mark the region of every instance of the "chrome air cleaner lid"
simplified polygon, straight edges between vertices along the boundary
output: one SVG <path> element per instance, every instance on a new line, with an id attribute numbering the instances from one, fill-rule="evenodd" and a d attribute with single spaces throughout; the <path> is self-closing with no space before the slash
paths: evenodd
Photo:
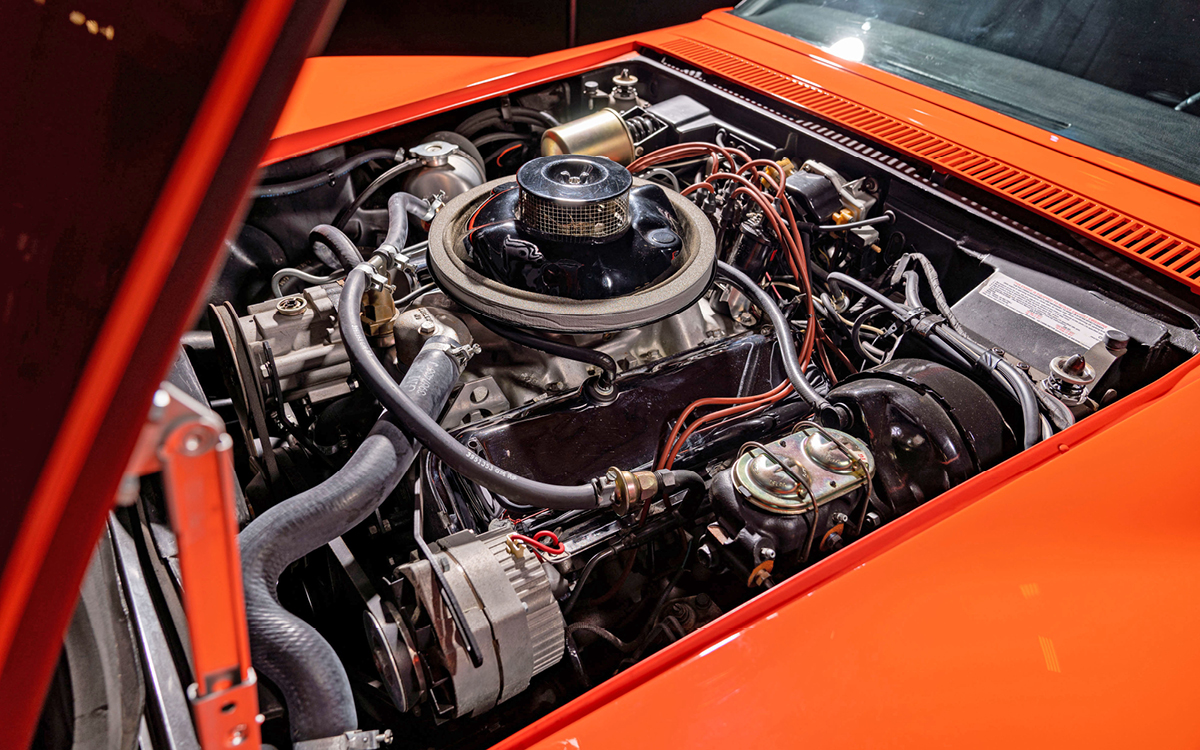
<path id="1" fill-rule="evenodd" d="M 570 155 L 537 157 L 521 166 L 516 176 L 519 189 L 516 217 L 521 226 L 539 236 L 558 241 L 598 243 L 616 239 L 630 228 L 629 192 L 632 185 L 632 176 L 625 168 L 606 158 Z"/>

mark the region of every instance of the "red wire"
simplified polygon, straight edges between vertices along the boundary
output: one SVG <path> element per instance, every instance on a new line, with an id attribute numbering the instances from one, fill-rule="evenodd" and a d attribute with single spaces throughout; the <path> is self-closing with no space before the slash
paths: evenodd
<path id="1" fill-rule="evenodd" d="M 731 197 L 743 195 L 759 205 L 785 250 L 785 257 L 792 272 L 804 290 L 809 322 L 799 356 L 801 367 L 806 367 L 816 347 L 818 328 L 816 324 L 806 258 L 790 203 L 783 198 L 785 185 L 782 179 L 777 182 L 768 174 L 759 171 L 759 167 L 777 170 L 782 178 L 782 171 L 778 164 L 764 159 L 752 160 L 743 153 L 734 152 L 746 162 L 740 166 L 735 165 L 727 151 L 718 147 L 706 148 L 706 144 L 687 144 L 685 148 L 669 147 L 644 157 L 631 166 L 631 171 L 699 152 L 709 151 L 714 157 L 711 173 L 704 182 L 694 184 L 682 191 L 685 196 L 699 189 L 714 190 L 712 182 L 718 179 L 731 180 L 738 184 Z M 701 399 L 691 404 L 679 418 L 666 443 L 658 462 L 658 468 L 671 468 L 677 455 L 690 435 L 704 425 L 725 418 L 740 416 L 777 402 L 791 393 L 790 383 L 785 382 L 765 393 L 747 397 Z M 743 175 L 747 170 L 774 192 L 774 198 L 783 204 L 783 215 L 774 207 L 768 194 Z M 705 415 L 683 430 L 687 418 L 698 407 L 732 405 Z M 716 172 L 718 151 L 723 150 L 732 172 Z M 818 353 L 828 369 L 825 352 L 822 348 Z"/>
<path id="2" fill-rule="evenodd" d="M 567 553 L 565 547 L 554 532 L 547 530 L 541 530 L 534 534 L 534 537 L 514 533 L 510 535 L 511 539 L 521 542 L 535 551 L 539 551 L 554 555 L 558 555 Z M 548 538 L 554 546 L 551 546 L 538 540 L 542 538 Z"/>
<path id="3" fill-rule="evenodd" d="M 522 146 L 522 143 L 517 143 L 505 149 L 498 154 L 496 158 L 496 162 L 498 167 L 502 167 L 500 162 L 501 158 L 511 151 Z"/>

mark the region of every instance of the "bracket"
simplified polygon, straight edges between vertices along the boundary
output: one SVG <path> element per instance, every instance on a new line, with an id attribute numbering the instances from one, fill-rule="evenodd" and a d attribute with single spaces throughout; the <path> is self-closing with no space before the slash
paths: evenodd
<path id="1" fill-rule="evenodd" d="M 261 745 L 256 679 L 251 663 L 244 603 L 234 501 L 234 473 L 231 454 L 232 442 L 221 419 L 209 408 L 166 381 L 155 394 L 146 423 L 133 454 L 127 477 L 135 477 L 161 471 L 169 514 L 178 545 L 183 589 L 183 602 L 188 621 L 196 682 L 187 689 L 199 741 L 204 750 L 235 747 L 257 750 Z"/>

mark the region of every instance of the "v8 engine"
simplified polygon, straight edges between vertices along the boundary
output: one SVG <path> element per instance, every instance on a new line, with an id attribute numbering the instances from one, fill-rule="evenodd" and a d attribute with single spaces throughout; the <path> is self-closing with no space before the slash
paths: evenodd
<path id="1" fill-rule="evenodd" d="M 811 122 L 661 55 L 646 53 L 628 61 L 383 131 L 265 168 L 202 322 L 186 336 L 173 378 L 222 414 L 236 439 L 246 600 L 253 659 L 262 683 L 266 738 L 281 748 L 374 747 L 388 737 L 406 737 L 413 747 L 466 748 L 491 744 L 761 593 L 1154 380 L 1200 349 L 1194 315 L 1152 286 L 1100 269 L 1065 229 L 1041 225 L 991 196 L 969 194 L 893 154 L 849 142 L 833 125 Z"/>

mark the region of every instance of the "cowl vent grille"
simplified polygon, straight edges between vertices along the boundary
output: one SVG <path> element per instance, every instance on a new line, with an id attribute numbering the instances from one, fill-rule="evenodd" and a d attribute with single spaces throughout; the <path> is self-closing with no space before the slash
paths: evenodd
<path id="1" fill-rule="evenodd" d="M 1020 169 L 1008 165 L 915 126 L 743 58 L 693 40 L 679 38 L 660 45 L 659 49 L 722 77 L 775 96 L 891 148 L 911 155 L 937 169 L 992 192 L 1065 226 L 1079 234 L 1167 274 L 1195 290 L 1200 292 L 1200 249 L 1192 243 Z"/>

